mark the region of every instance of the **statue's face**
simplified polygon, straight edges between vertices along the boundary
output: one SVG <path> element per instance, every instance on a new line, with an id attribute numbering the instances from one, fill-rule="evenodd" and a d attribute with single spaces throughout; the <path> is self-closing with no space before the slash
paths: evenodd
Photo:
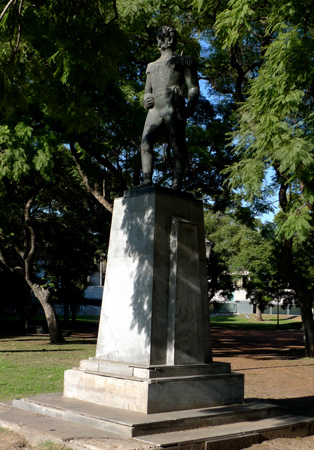
<path id="1" fill-rule="evenodd" d="M 157 34 L 157 43 L 159 50 L 165 50 L 169 48 L 174 48 L 174 42 L 173 38 L 168 30 L 163 30 Z"/>

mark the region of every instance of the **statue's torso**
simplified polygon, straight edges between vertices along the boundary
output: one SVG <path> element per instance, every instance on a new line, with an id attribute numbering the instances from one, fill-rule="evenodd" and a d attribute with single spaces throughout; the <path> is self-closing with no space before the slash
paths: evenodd
<path id="1" fill-rule="evenodd" d="M 149 64 L 147 68 L 147 71 L 150 75 L 153 92 L 162 89 L 173 87 L 182 87 L 184 83 L 184 59 L 180 56 L 176 54 L 167 59 L 161 58 L 154 62 Z"/>

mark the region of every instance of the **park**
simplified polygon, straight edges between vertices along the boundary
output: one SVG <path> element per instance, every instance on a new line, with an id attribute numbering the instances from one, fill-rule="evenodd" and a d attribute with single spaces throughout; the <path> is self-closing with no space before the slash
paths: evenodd
<path id="1" fill-rule="evenodd" d="M 314 355 L 313 160 L 313 5 L 307 0 L 275 3 L 243 0 L 210 1 L 158 0 L 152 6 L 148 0 L 78 2 L 11 0 L 0 5 L 0 202 L 1 368 L 0 442 L 5 446 L 42 446 L 80 449 L 120 449 L 216 450 L 304 445 L 311 449 L 314 434 L 312 369 Z M 85 293 L 97 290 L 101 297 L 91 298 Z M 90 286 L 98 267 L 98 285 Z M 83 311 L 97 311 L 99 315 L 89 318 Z"/>
<path id="2" fill-rule="evenodd" d="M 265 318 L 271 328 L 257 326 L 253 316 L 243 325 L 240 320 L 232 326 L 227 327 L 231 317 L 227 316 L 213 324 L 212 333 L 214 348 L 214 359 L 231 362 L 233 370 L 245 373 L 245 398 L 253 400 L 258 399 L 274 403 L 297 414 L 305 414 L 309 417 L 314 417 L 313 400 L 313 379 L 314 359 L 305 358 L 301 332 L 293 327 L 286 316 L 280 322 L 281 330 L 275 328 L 275 317 Z M 67 338 L 67 346 L 63 347 L 50 345 L 48 336 L 35 335 L 23 337 L 19 336 L 1 339 L 1 402 L 8 401 L 19 396 L 28 396 L 43 392 L 54 392 L 62 390 L 64 370 L 73 367 L 80 359 L 92 356 L 95 352 L 97 333 L 97 319 L 91 319 L 90 325 L 83 332 L 74 334 L 71 338 Z M 309 449 L 313 447 L 314 437 L 294 439 L 282 437 L 249 447 L 255 450 Z M 28 450 L 38 449 L 65 450 L 66 444 L 47 447 L 43 444 L 31 447 L 21 435 L 8 433 L 3 428 L 0 433 L 0 450 L 18 450 L 24 441 L 24 448 Z M 96 448 L 102 441 L 89 441 Z M 297 322 L 301 319 L 293 319 Z"/>

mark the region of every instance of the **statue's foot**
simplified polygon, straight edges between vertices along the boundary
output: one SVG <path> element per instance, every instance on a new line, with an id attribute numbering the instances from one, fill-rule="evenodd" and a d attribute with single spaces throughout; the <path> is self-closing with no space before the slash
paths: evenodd
<path id="1" fill-rule="evenodd" d="M 152 185 L 152 175 L 149 173 L 145 174 L 144 172 L 143 177 L 143 182 L 139 185 L 135 187 L 141 188 L 142 187 L 147 187 Z"/>
<path id="2" fill-rule="evenodd" d="M 152 181 L 146 180 L 145 180 L 138 186 L 136 187 L 145 187 L 150 186 L 152 185 Z"/>
<path id="3" fill-rule="evenodd" d="M 174 182 L 172 185 L 172 189 L 179 190 L 183 189 L 182 188 L 181 184 L 177 182 Z"/>

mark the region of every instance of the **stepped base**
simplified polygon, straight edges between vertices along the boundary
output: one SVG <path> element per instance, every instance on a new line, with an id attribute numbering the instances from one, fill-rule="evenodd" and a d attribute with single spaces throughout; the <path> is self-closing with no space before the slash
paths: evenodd
<path id="1" fill-rule="evenodd" d="M 13 401 L 12 405 L 16 408 L 23 409 L 28 411 L 78 423 L 127 438 L 145 436 L 159 434 L 176 432 L 202 428 L 245 421 L 255 421 L 276 416 L 279 411 L 278 407 L 273 405 L 253 402 L 245 404 L 220 407 L 195 409 L 175 412 L 159 413 L 149 415 L 98 405 L 84 401 L 66 398 L 59 393 L 42 394 L 29 398 Z"/>
<path id="2" fill-rule="evenodd" d="M 65 397 L 91 402 L 101 405 L 147 414 L 236 404 L 242 404 L 244 391 L 244 378 L 242 374 L 230 373 L 230 364 L 218 363 L 201 364 L 178 366 L 142 366 L 119 363 L 114 363 L 93 358 L 81 361 L 80 369 L 73 369 L 65 371 L 64 392 Z"/>
<path id="3" fill-rule="evenodd" d="M 314 418 L 291 415 L 280 415 L 280 410 L 276 406 L 260 402 L 250 402 L 240 405 L 163 413 L 149 415 L 96 405 L 92 403 L 66 398 L 59 394 L 42 394 L 31 398 L 13 401 L 13 406 L 0 404 L 0 427 L 8 428 L 22 434 L 33 444 L 49 440 L 77 450 L 93 449 L 98 450 L 109 450 L 113 448 L 120 450 L 155 450 L 164 448 L 168 450 L 223 450 L 227 449 L 239 450 L 261 441 L 281 437 L 298 437 L 307 436 L 314 433 Z"/>

